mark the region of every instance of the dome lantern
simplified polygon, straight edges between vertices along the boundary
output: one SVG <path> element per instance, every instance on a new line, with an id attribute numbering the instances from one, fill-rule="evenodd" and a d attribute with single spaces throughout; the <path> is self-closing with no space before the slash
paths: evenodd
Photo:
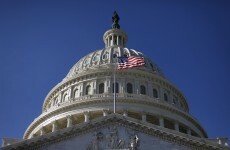
<path id="1" fill-rule="evenodd" d="M 120 19 L 116 11 L 114 11 L 114 13 L 112 17 L 113 24 L 112 25 L 112 29 L 109 30 L 105 32 L 104 37 L 103 35 L 103 39 L 105 44 L 106 49 L 108 47 L 114 46 L 125 47 L 126 44 L 128 40 L 128 38 L 125 32 L 120 29 L 120 27 L 119 23 L 118 23 Z"/>

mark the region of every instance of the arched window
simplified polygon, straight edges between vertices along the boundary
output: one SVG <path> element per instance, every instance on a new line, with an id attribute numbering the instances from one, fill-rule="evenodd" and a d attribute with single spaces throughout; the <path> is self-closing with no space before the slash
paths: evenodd
<path id="1" fill-rule="evenodd" d="M 127 93 L 133 93 L 133 88 L 131 83 L 127 83 Z"/>
<path id="2" fill-rule="evenodd" d="M 178 102 L 178 100 L 176 96 L 174 96 L 173 99 L 173 104 L 177 104 Z"/>
<path id="3" fill-rule="evenodd" d="M 100 83 L 102 84 L 99 84 L 99 94 L 104 93 L 104 83 Z"/>
<path id="4" fill-rule="evenodd" d="M 76 89 L 74 91 L 74 98 L 80 97 L 79 96 L 79 91 L 80 90 Z"/>
<path id="5" fill-rule="evenodd" d="M 91 87 L 92 86 L 88 85 L 86 87 L 86 95 L 92 94 L 91 93 Z"/>
<path id="6" fill-rule="evenodd" d="M 144 85 L 141 85 L 140 88 L 140 94 L 146 95 L 146 89 Z"/>
<path id="7" fill-rule="evenodd" d="M 108 59 L 108 54 L 109 56 L 108 52 L 105 52 L 102 57 L 104 59 L 102 60 Z"/>
<path id="8" fill-rule="evenodd" d="M 64 102 L 68 100 L 68 94 L 64 94 L 63 101 Z"/>
<path id="9" fill-rule="evenodd" d="M 119 91 L 119 86 L 117 82 L 116 83 L 116 93 L 120 92 Z M 113 84 L 112 87 L 113 85 L 112 89 L 112 93 L 114 93 L 114 82 Z"/>
<path id="10" fill-rule="evenodd" d="M 164 94 L 164 100 L 167 101 L 168 101 L 168 96 L 165 92 Z"/>
<path id="11" fill-rule="evenodd" d="M 154 98 L 158 98 L 158 92 L 154 87 L 153 92 L 153 96 Z"/>

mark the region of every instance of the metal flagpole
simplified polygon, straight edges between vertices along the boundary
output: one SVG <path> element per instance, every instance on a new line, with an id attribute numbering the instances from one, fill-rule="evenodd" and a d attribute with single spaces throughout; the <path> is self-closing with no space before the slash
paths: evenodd
<path id="1" fill-rule="evenodd" d="M 117 56 L 113 56 L 115 57 L 114 60 L 115 58 L 114 69 L 114 113 L 116 113 L 116 70 L 117 62 L 116 64 L 117 60 Z"/>

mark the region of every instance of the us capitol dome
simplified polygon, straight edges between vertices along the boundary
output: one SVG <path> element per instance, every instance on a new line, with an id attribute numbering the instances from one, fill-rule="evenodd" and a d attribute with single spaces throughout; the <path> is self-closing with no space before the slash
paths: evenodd
<path id="1" fill-rule="evenodd" d="M 70 70 L 66 77 L 49 92 L 44 101 L 42 108 L 42 114 L 35 119 L 29 126 L 24 134 L 23 140 L 11 143 L 6 141 L 3 149 L 35 149 L 48 150 L 65 149 L 70 150 L 74 149 L 85 150 L 117 149 L 144 150 L 150 150 L 154 149 L 161 150 L 184 150 L 197 149 L 201 150 L 224 149 L 229 149 L 226 138 L 209 139 L 207 133 L 197 120 L 189 113 L 189 107 L 185 97 L 181 91 L 166 78 L 156 63 L 137 50 L 126 48 L 128 37 L 126 33 L 120 29 L 119 21 L 119 17 L 115 11 L 113 18 L 112 28 L 105 32 L 103 36 L 103 40 L 105 44 L 105 48 L 93 52 L 80 59 Z M 128 57 L 133 56 L 144 58 L 145 63 L 143 66 L 126 69 L 116 70 L 117 60 L 114 56 L 120 57 L 124 56 Z M 114 72 L 116 79 L 114 83 Z M 114 90 L 116 94 L 114 97 Z"/>

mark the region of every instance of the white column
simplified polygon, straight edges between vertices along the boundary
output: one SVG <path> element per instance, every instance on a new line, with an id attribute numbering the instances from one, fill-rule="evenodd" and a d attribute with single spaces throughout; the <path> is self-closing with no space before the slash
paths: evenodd
<path id="1" fill-rule="evenodd" d="M 70 127 L 72 127 L 73 123 L 72 125 L 72 117 L 73 116 L 69 115 L 67 117 L 67 128 Z"/>
<path id="2" fill-rule="evenodd" d="M 118 35 L 117 38 L 117 45 L 120 45 L 120 43 L 119 39 L 120 35 Z"/>
<path id="3" fill-rule="evenodd" d="M 139 86 L 139 81 L 135 81 L 135 85 L 136 89 L 135 87 L 136 91 L 134 91 L 134 94 L 139 94 L 140 92 L 140 86 L 139 88 L 140 84 Z"/>
<path id="4" fill-rule="evenodd" d="M 52 126 L 52 132 L 53 132 L 57 131 L 58 127 L 57 126 L 57 121 L 53 121 Z"/>
<path id="5" fill-rule="evenodd" d="M 44 128 L 43 126 L 40 130 L 40 134 L 41 136 L 45 134 Z"/>
<path id="6" fill-rule="evenodd" d="M 111 46 L 115 45 L 114 44 L 114 35 L 112 35 L 112 42 Z"/>
<path id="7" fill-rule="evenodd" d="M 175 122 L 174 125 L 174 129 L 177 131 L 179 131 L 179 126 L 178 122 Z"/>
<path id="8" fill-rule="evenodd" d="M 159 98 L 164 101 L 164 92 L 163 88 L 160 87 L 159 90 Z"/>
<path id="9" fill-rule="evenodd" d="M 122 79 L 121 82 L 121 93 L 125 93 L 125 80 Z"/>
<path id="10" fill-rule="evenodd" d="M 142 112 L 142 121 L 145 122 L 146 122 L 146 113 L 144 112 Z"/>
<path id="11" fill-rule="evenodd" d="M 84 90 L 83 83 L 79 84 L 79 96 L 83 96 Z"/>
<path id="12" fill-rule="evenodd" d="M 190 135 L 191 135 L 191 131 L 188 127 L 187 129 L 187 134 Z"/>
<path id="13" fill-rule="evenodd" d="M 163 127 L 164 127 L 164 119 L 165 118 L 161 117 L 159 119 L 160 126 Z"/>
<path id="14" fill-rule="evenodd" d="M 148 91 L 147 95 L 151 97 L 153 96 L 152 88 L 153 90 L 151 83 L 147 82 L 147 93 Z"/>
<path id="15" fill-rule="evenodd" d="M 92 94 L 96 94 L 97 93 L 96 89 L 97 91 L 97 80 L 95 80 L 93 81 Z"/>
<path id="16" fill-rule="evenodd" d="M 104 109 L 103 110 L 103 115 L 104 117 L 108 115 L 108 110 Z"/>
<path id="17" fill-rule="evenodd" d="M 125 117 L 129 116 L 128 115 L 126 110 L 124 110 L 123 115 Z"/>
<path id="18" fill-rule="evenodd" d="M 89 112 L 84 112 L 84 114 L 85 122 L 89 122 Z"/>
<path id="19" fill-rule="evenodd" d="M 106 79 L 105 89 L 105 93 L 109 93 L 111 88 L 110 87 L 110 83 L 111 85 L 110 81 L 111 83 L 110 79 Z"/>
<path id="20" fill-rule="evenodd" d="M 169 101 L 172 105 L 173 101 L 173 96 L 172 92 L 169 92 L 168 102 Z"/>

